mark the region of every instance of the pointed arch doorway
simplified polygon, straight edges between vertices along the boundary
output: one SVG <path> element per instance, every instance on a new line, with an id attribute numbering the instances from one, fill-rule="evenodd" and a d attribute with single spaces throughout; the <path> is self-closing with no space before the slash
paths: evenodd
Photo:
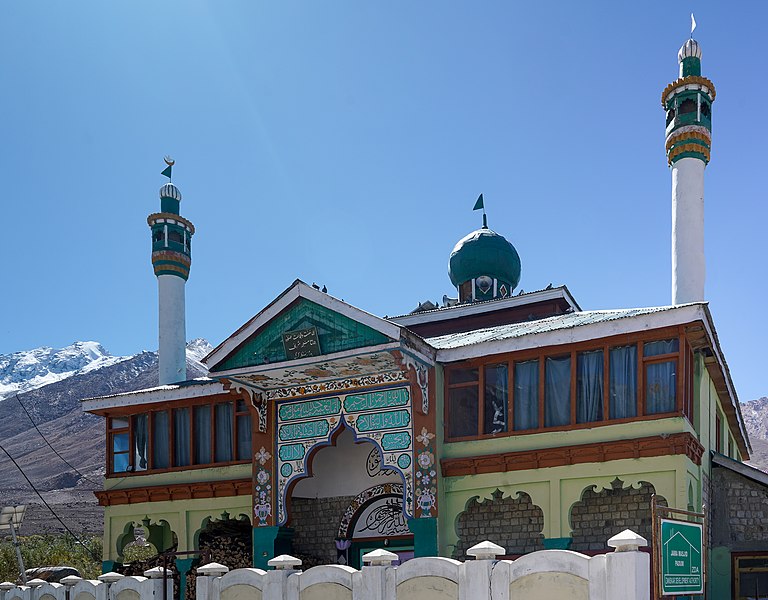
<path id="1" fill-rule="evenodd" d="M 403 509 L 404 485 L 399 471 L 383 466 L 381 450 L 371 441 L 355 440 L 355 434 L 350 428 L 341 427 L 331 439 L 330 444 L 313 450 L 307 461 L 306 476 L 296 481 L 286 494 L 288 524 L 293 530 L 293 552 L 304 561 L 304 569 L 317 564 L 341 563 L 360 568 L 362 554 L 376 548 L 387 548 L 402 554 L 404 559 L 413 556 L 413 535 L 408 528 L 408 520 Z"/>

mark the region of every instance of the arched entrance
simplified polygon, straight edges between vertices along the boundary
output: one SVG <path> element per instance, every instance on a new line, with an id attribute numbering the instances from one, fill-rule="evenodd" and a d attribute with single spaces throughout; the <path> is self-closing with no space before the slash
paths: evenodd
<path id="1" fill-rule="evenodd" d="M 354 431 L 342 426 L 332 438 L 331 445 L 316 449 L 307 460 L 307 476 L 298 480 L 286 493 L 286 505 L 289 525 L 293 530 L 293 553 L 304 561 L 303 569 L 318 564 L 340 563 L 359 567 L 360 548 L 387 547 L 413 549 L 413 537 L 407 527 L 407 518 L 403 509 L 404 483 L 399 470 L 382 465 L 382 454 L 377 445 L 369 441 L 356 441 Z"/>

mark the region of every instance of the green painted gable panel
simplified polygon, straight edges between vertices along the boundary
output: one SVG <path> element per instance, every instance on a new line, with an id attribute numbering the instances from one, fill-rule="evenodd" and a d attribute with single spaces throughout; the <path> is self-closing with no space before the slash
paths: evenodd
<path id="1" fill-rule="evenodd" d="M 283 361 L 287 360 L 282 338 L 282 333 L 315 327 L 317 331 L 321 354 L 329 354 L 353 349 L 382 344 L 392 341 L 385 335 L 344 315 L 305 299 L 301 299 L 272 320 L 237 350 L 214 368 L 216 372 Z"/>

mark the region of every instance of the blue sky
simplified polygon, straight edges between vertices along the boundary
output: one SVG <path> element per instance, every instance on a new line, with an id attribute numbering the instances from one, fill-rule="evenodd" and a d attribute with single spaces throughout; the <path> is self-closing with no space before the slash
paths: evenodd
<path id="1" fill-rule="evenodd" d="M 184 195 L 181 213 L 196 224 L 192 272 L 187 288 L 187 335 L 219 342 L 297 278 L 326 285 L 337 296 L 378 315 L 407 313 L 421 301 L 453 293 L 445 268 L 454 243 L 481 222 L 471 208 L 479 192 L 484 193 L 490 226 L 515 243 L 523 261 L 522 290 L 567 284 L 584 309 L 664 305 L 670 302 L 670 175 L 664 156 L 664 119 L 659 93 L 677 74 L 676 51 L 688 35 L 690 10 L 696 11 L 704 74 L 714 80 L 719 94 L 713 108 L 713 154 L 706 173 L 707 296 L 742 401 L 768 394 L 764 370 L 765 325 L 760 298 L 765 297 L 765 126 L 761 111 L 768 93 L 763 60 L 768 3 L 673 2 L 669 3 L 577 2 L 258 2 L 254 1 L 34 2 L 0 3 L 0 167 L 2 286 L 0 301 L 0 353 L 85 339 L 99 340 L 115 355 L 156 348 L 156 282 L 151 269 L 147 215 L 158 210 L 163 154 L 177 159 L 173 178 Z"/>

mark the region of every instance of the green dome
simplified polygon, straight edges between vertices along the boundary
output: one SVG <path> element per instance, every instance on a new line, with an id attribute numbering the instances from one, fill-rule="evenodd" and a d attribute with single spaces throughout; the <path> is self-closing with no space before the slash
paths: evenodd
<path id="1" fill-rule="evenodd" d="M 510 286 L 510 293 L 519 283 L 521 272 L 521 265 L 520 258 L 514 246 L 502 236 L 487 228 L 482 228 L 468 234 L 458 242 L 451 253 L 449 260 L 449 276 L 454 286 L 459 287 L 464 283 L 481 276 L 487 276 L 506 283 Z"/>

